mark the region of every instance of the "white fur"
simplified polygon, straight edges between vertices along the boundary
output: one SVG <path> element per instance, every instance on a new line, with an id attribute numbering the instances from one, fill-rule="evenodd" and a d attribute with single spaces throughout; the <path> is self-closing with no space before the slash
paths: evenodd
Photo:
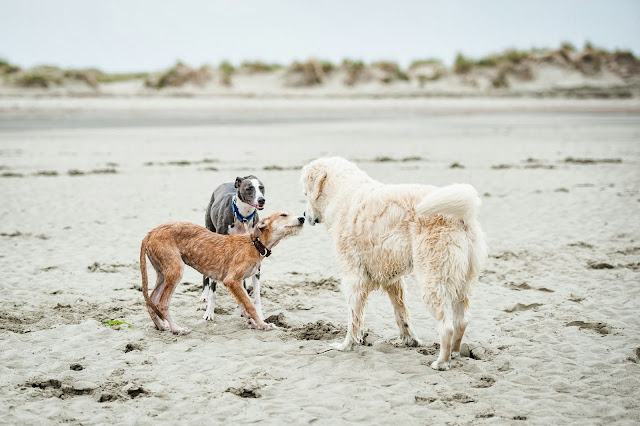
<path id="1" fill-rule="evenodd" d="M 207 302 L 207 307 L 205 313 L 203 317 L 204 320 L 213 321 L 214 317 L 214 313 L 216 302 L 216 292 L 213 291 L 209 291 L 208 296 Z"/>
<path id="2" fill-rule="evenodd" d="M 469 185 L 453 185 L 442 188 L 424 185 L 386 185 L 374 180 L 352 163 L 339 157 L 315 160 L 303 168 L 301 180 L 307 200 L 306 215 L 310 223 L 325 223 L 334 243 L 338 262 L 343 274 L 343 288 L 349 309 L 347 335 L 343 343 L 336 346 L 341 350 L 349 350 L 362 342 L 364 326 L 364 309 L 368 294 L 371 290 L 382 289 L 387 293 L 394 308 L 396 319 L 403 342 L 411 347 L 420 344 L 410 325 L 410 316 L 406 307 L 403 277 L 415 270 L 419 279 L 423 302 L 438 321 L 441 347 L 440 355 L 431 367 L 441 370 L 449 369 L 450 353 L 457 352 L 468 321 L 468 306 L 471 289 L 486 261 L 487 249 L 481 229 L 476 217 L 479 199 L 475 190 Z"/>
<path id="3" fill-rule="evenodd" d="M 254 185 L 255 192 L 255 196 L 252 202 L 257 205 L 259 197 L 260 198 L 265 196 L 263 194 L 260 190 L 260 184 L 258 180 L 257 179 L 253 179 L 251 180 L 253 187 Z"/>
<path id="4" fill-rule="evenodd" d="M 252 277 L 253 289 L 254 301 L 254 305 L 257 312 L 261 319 L 264 321 L 264 317 L 261 304 L 261 298 L 260 291 L 261 293 L 260 285 L 260 281 L 255 274 Z"/>
<path id="5" fill-rule="evenodd" d="M 209 298 L 209 294 L 212 290 L 211 291 L 211 286 L 206 286 L 201 294 L 199 301 L 202 302 L 207 302 Z"/>
<path id="6" fill-rule="evenodd" d="M 478 196 L 477 192 L 473 186 L 466 184 L 453 184 L 433 191 L 429 194 L 416 206 L 416 210 L 421 214 L 425 216 L 430 216 L 436 214 L 450 215 L 465 220 L 469 220 L 477 217 L 477 211 L 481 204 L 481 200 Z"/>
<path id="7" fill-rule="evenodd" d="M 243 217 L 247 217 L 251 215 L 251 214 L 257 209 L 249 204 L 242 201 L 237 196 L 236 201 L 236 205 L 238 209 L 238 210 Z M 253 202 L 256 203 L 255 199 Z"/>

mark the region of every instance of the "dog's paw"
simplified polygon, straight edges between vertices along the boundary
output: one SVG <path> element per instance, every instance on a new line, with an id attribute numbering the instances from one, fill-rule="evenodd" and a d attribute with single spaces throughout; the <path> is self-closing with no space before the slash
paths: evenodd
<path id="1" fill-rule="evenodd" d="M 418 338 L 409 336 L 406 336 L 402 338 L 403 344 L 409 347 L 418 347 L 423 345 L 422 341 Z"/>
<path id="2" fill-rule="evenodd" d="M 453 359 L 460 357 L 460 352 L 454 352 L 452 351 L 450 356 L 451 356 L 452 360 Z"/>
<path id="3" fill-rule="evenodd" d="M 348 351 L 352 351 L 354 347 L 354 344 L 350 342 L 344 342 L 340 343 L 336 342 L 329 345 L 334 349 L 345 352 Z"/>
<path id="4" fill-rule="evenodd" d="M 178 335 L 185 335 L 191 332 L 190 331 L 188 328 L 177 327 L 177 328 L 171 330 L 173 334 Z"/>
<path id="5" fill-rule="evenodd" d="M 204 316 L 203 314 L 203 319 L 206 321 L 212 321 L 214 320 L 214 316 L 213 312 L 209 313 L 210 312 L 205 312 Z"/>
<path id="6" fill-rule="evenodd" d="M 272 330 L 278 328 L 273 324 L 269 323 L 265 323 L 257 324 L 255 321 L 251 320 L 249 322 L 249 328 L 266 331 Z"/>
<path id="7" fill-rule="evenodd" d="M 430 366 L 435 370 L 444 371 L 450 370 L 451 367 L 449 362 L 438 363 L 438 361 L 434 361 Z"/>

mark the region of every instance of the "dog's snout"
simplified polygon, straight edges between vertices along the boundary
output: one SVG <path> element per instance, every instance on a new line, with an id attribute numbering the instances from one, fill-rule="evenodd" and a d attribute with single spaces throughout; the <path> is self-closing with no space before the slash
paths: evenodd
<path id="1" fill-rule="evenodd" d="M 266 201 L 264 197 L 259 197 L 257 200 L 258 204 L 263 205 L 265 202 Z"/>
<path id="2" fill-rule="evenodd" d="M 316 225 L 318 223 L 320 223 L 319 219 L 317 217 L 315 220 Z"/>
<path id="3" fill-rule="evenodd" d="M 305 218 L 303 217 L 298 217 L 298 220 L 300 224 L 304 224 L 305 220 Z"/>

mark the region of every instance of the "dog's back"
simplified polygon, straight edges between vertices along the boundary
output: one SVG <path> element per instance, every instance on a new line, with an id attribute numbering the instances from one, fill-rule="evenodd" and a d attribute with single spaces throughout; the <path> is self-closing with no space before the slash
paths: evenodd
<path id="1" fill-rule="evenodd" d="M 236 192 L 236 189 L 233 182 L 228 182 L 220 185 L 214 190 L 206 210 L 205 219 L 206 228 L 214 232 L 221 234 L 228 234 L 229 226 L 234 223 L 233 211 L 228 207 L 231 206 L 233 197 Z"/>

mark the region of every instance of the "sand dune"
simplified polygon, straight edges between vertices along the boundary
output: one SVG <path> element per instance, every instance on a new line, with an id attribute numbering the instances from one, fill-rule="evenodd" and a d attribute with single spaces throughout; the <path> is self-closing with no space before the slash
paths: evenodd
<path id="1" fill-rule="evenodd" d="M 630 424 L 640 422 L 640 319 L 640 226 L 637 220 L 640 203 L 640 106 L 636 101 L 428 100 L 318 100 L 136 99 L 4 99 L 0 99 L 0 265 L 6 276 L 0 283 L 0 422 L 10 424 L 69 423 L 250 423 L 441 423 Z M 481 220 L 491 248 L 489 264 L 474 291 L 471 323 L 465 337 L 465 356 L 452 362 L 452 371 L 438 373 L 428 367 L 437 355 L 435 322 L 418 299 L 414 277 L 408 280 L 413 325 L 424 347 L 402 347 L 388 299 L 381 293 L 372 294 L 366 313 L 367 345 L 347 354 L 326 349 L 345 334 L 346 311 L 331 244 L 322 226 L 304 229 L 303 235 L 283 241 L 263 264 L 263 311 L 281 326 L 274 332 L 247 330 L 229 293 L 220 289 L 215 322 L 202 321 L 204 306 L 198 302 L 201 277 L 188 269 L 173 299 L 174 318 L 193 332 L 179 337 L 156 331 L 143 305 L 138 266 L 139 243 L 147 231 L 159 224 L 177 219 L 201 223 L 211 191 L 218 183 L 255 172 L 267 186 L 267 212 L 282 208 L 302 212 L 304 201 L 298 183 L 300 165 L 323 155 L 341 155 L 355 161 L 374 178 L 390 183 L 417 182 L 441 185 L 457 182 L 472 183 L 483 197 Z"/>

